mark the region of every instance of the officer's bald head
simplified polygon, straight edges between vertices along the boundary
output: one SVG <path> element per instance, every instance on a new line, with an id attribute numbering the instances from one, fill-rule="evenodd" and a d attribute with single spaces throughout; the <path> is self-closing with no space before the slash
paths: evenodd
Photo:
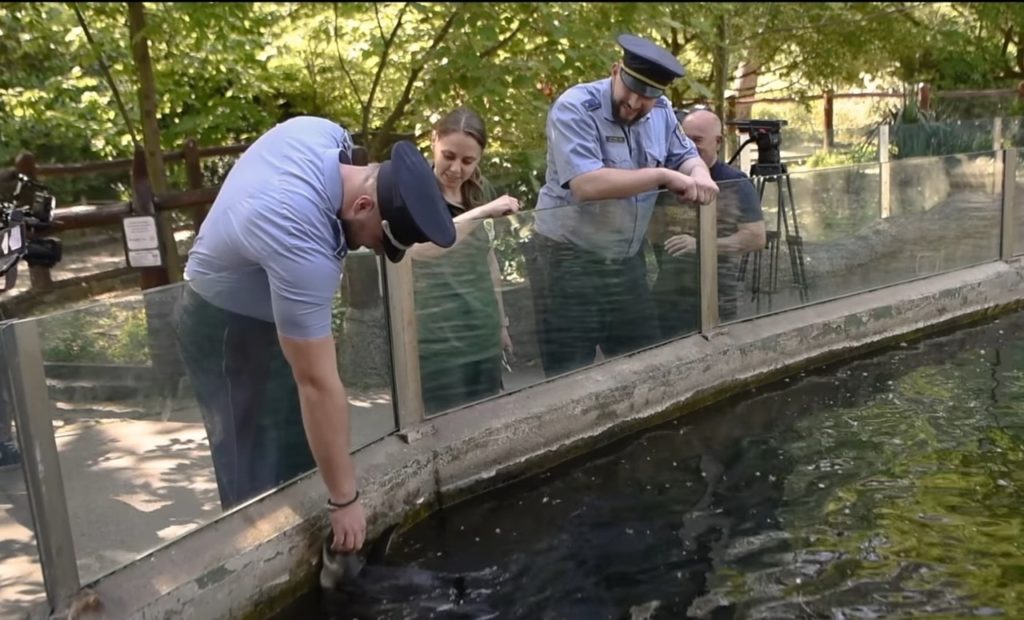
<path id="1" fill-rule="evenodd" d="M 717 161 L 717 155 L 722 139 L 722 124 L 720 118 L 710 110 L 695 110 L 685 116 L 682 122 L 682 130 L 694 143 L 703 161 L 710 167 Z"/>

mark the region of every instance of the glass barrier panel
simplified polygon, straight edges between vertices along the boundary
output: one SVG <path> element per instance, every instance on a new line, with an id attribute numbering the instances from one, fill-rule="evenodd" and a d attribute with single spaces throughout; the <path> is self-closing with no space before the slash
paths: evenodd
<path id="1" fill-rule="evenodd" d="M 992 150 L 993 144 L 994 117 L 981 119 L 959 119 L 936 122 L 899 123 L 890 127 L 890 146 L 892 150 L 892 159 L 903 159 L 925 157 L 935 157 L 963 153 L 974 153 Z"/>
<path id="2" fill-rule="evenodd" d="M 28 610 L 46 602 L 46 595 L 36 538 L 34 522 L 25 482 L 24 463 L 18 441 L 14 416 L 14 402 L 10 391 L 11 379 L 6 362 L 0 372 L 0 618 L 28 617 Z M 10 359 L 3 348 L 3 338 L 0 337 L 0 352 L 4 352 L 3 361 Z M 1 337 L 4 328 L 0 326 Z"/>
<path id="3" fill-rule="evenodd" d="M 1017 148 L 1017 165 L 1016 170 L 1009 170 L 1005 173 L 1013 176 L 1015 180 L 1014 198 L 1016 225 L 1015 255 L 1024 254 L 1024 148 Z"/>
<path id="4" fill-rule="evenodd" d="M 842 296 L 937 273 L 945 272 L 998 258 L 1000 189 L 994 190 L 995 153 L 991 152 L 891 161 L 886 172 L 878 163 L 799 172 L 773 178 L 755 176 L 767 227 L 767 243 L 763 251 L 751 253 L 747 263 L 758 266 L 746 271 L 740 298 L 746 300 L 746 313 L 741 306 L 740 317 L 757 315 Z M 889 195 L 882 196 L 882 174 L 889 174 Z"/>
<path id="5" fill-rule="evenodd" d="M 266 275 L 255 268 L 149 290 L 128 297 L 35 318 L 40 335 L 53 419 L 82 582 L 87 583 L 231 510 L 273 490 L 316 468 L 306 441 L 292 370 L 283 355 L 265 291 Z M 335 298 L 332 316 L 341 375 L 347 383 L 351 417 L 350 447 L 355 450 L 396 430 L 390 383 L 390 357 L 376 257 L 354 254 L 346 259 L 346 290 Z"/>
<path id="6" fill-rule="evenodd" d="M 524 211 L 503 218 L 460 225 L 459 241 L 448 251 L 429 246 L 411 250 L 421 380 L 426 416 L 431 416 L 658 343 L 662 341 L 652 289 L 656 284 L 661 260 L 648 236 L 656 227 L 650 222 L 664 200 L 652 191 L 631 204 L 615 200 Z"/>
<path id="7" fill-rule="evenodd" d="M 1018 116 L 1013 117 L 1004 117 L 1003 120 L 1002 140 L 1003 148 L 1019 148 L 1024 147 L 1024 118 Z"/>

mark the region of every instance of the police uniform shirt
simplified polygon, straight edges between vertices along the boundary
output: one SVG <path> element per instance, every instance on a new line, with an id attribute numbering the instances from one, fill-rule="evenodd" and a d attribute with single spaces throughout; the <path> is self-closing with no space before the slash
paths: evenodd
<path id="1" fill-rule="evenodd" d="M 631 198 L 581 202 L 575 200 L 569 188 L 570 181 L 577 176 L 604 167 L 626 169 L 665 167 L 676 169 L 686 161 L 699 156 L 692 142 L 682 132 L 667 97 L 659 97 L 651 111 L 631 126 L 617 124 L 612 110 L 612 77 L 577 85 L 566 91 L 552 106 L 547 119 L 547 159 L 546 182 L 539 194 L 536 215 L 536 228 L 539 233 L 553 239 L 570 243 L 608 258 L 623 258 L 634 255 L 640 249 L 659 191 L 647 191 Z M 557 208 L 575 204 L 585 204 L 581 207 Z"/>
<path id="2" fill-rule="evenodd" d="M 351 160 L 352 139 L 346 130 L 329 120 L 312 117 L 297 117 L 283 122 L 259 138 L 241 156 L 228 175 L 189 253 L 185 276 L 195 290 L 209 302 L 225 310 L 275 323 L 279 333 L 300 340 L 330 336 L 332 301 L 341 281 L 342 262 L 347 250 L 338 215 L 342 198 L 339 151 L 347 162 Z"/>

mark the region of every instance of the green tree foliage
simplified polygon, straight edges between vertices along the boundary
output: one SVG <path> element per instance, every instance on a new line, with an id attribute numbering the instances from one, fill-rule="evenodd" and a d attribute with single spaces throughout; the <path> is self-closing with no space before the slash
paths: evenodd
<path id="1" fill-rule="evenodd" d="M 546 111 L 555 97 L 571 84 L 603 78 L 620 54 L 613 37 L 628 31 L 658 39 L 679 55 L 689 72 L 669 93 L 676 105 L 721 100 L 722 91 L 741 62 L 754 62 L 763 72 L 782 77 L 790 94 L 813 93 L 860 83 L 863 75 L 896 75 L 906 81 L 930 79 L 942 87 L 990 86 L 1022 73 L 1020 47 L 1022 11 L 1016 4 L 870 3 L 461 3 L 146 3 L 147 31 L 159 98 L 158 119 L 163 147 L 170 151 L 192 136 L 203 146 L 248 141 L 280 120 L 299 114 L 321 114 L 347 125 L 378 159 L 396 136 L 413 137 L 425 150 L 432 121 L 459 104 L 470 104 L 484 115 L 492 135 L 484 169 L 500 190 L 517 192 L 529 201 L 543 176 Z M 0 77 L 0 160 L 10 162 L 20 149 L 32 150 L 40 161 L 79 161 L 131 156 L 132 140 L 101 69 L 102 58 L 124 100 L 137 134 L 140 121 L 124 3 L 78 3 L 96 45 L 90 45 L 70 6 L 62 3 L 1 3 L 0 8 L 0 55 L 6 69 Z"/>

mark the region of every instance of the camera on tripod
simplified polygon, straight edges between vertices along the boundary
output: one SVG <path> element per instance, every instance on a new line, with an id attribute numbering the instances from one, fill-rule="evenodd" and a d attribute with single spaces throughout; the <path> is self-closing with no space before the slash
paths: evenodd
<path id="1" fill-rule="evenodd" d="M 0 172 L 0 292 L 9 290 L 16 285 L 18 264 L 22 259 L 31 266 L 53 267 L 62 259 L 62 247 L 59 240 L 38 237 L 52 225 L 53 212 L 56 207 L 56 200 L 47 187 L 16 171 Z"/>
<path id="2" fill-rule="evenodd" d="M 785 173 L 781 160 L 780 148 L 781 144 L 781 128 L 789 123 L 785 120 L 738 120 L 736 121 L 728 121 L 726 124 L 746 133 L 750 136 L 740 147 L 729 161 L 730 166 L 739 155 L 743 148 L 752 143 L 756 143 L 758 150 L 758 156 L 757 163 L 752 167 L 751 176 L 770 176 Z"/>

